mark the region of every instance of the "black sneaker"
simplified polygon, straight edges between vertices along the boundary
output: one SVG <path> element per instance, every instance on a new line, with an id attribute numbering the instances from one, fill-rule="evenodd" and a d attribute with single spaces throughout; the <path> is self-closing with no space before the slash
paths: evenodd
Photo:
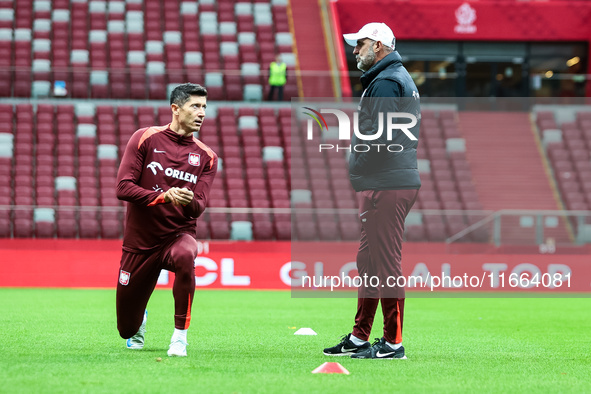
<path id="1" fill-rule="evenodd" d="M 393 349 L 388 345 L 383 337 L 381 339 L 377 339 L 371 347 L 364 351 L 357 353 L 351 355 L 351 358 L 362 359 L 406 359 L 404 346 L 401 346 L 397 349 Z"/>
<path id="2" fill-rule="evenodd" d="M 359 346 L 355 345 L 350 339 L 351 333 L 342 337 L 341 342 L 335 346 L 330 348 L 325 348 L 323 352 L 325 356 L 350 356 L 363 351 L 370 349 L 370 343 L 366 341 L 366 342 Z"/>

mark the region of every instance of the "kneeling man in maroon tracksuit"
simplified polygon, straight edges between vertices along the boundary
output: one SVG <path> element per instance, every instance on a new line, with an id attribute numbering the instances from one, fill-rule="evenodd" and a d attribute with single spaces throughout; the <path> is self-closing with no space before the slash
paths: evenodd
<path id="1" fill-rule="evenodd" d="M 120 335 L 127 340 L 127 348 L 140 350 L 144 345 L 147 315 L 146 307 L 162 269 L 175 273 L 173 292 L 175 308 L 174 319 L 174 331 L 168 352 L 168 356 L 186 356 L 187 334 L 191 319 L 191 310 L 195 288 L 194 261 L 197 255 L 196 222 L 207 206 L 210 189 L 217 170 L 217 155 L 207 146 L 192 134 L 200 131 L 205 115 L 207 90 L 199 85 L 187 83 L 176 87 L 171 94 L 172 121 L 169 125 L 144 128 L 136 131 L 128 142 L 118 173 L 117 197 L 128 202 L 122 254 L 116 298 L 117 324 Z"/>

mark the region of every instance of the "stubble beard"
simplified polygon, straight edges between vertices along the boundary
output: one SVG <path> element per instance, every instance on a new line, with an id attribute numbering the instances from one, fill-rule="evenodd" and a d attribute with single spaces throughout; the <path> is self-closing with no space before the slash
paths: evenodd
<path id="1" fill-rule="evenodd" d="M 373 51 L 369 50 L 365 57 L 359 55 L 357 59 L 357 65 L 358 69 L 364 72 L 365 72 L 371 68 L 374 63 L 376 56 L 376 55 Z"/>

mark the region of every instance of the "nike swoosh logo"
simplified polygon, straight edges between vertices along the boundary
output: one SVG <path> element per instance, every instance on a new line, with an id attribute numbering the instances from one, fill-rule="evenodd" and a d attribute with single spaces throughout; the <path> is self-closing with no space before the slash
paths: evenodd
<path id="1" fill-rule="evenodd" d="M 379 350 L 376 354 L 377 357 L 380 358 L 386 357 L 395 353 L 395 352 L 384 353 L 380 353 L 380 352 Z"/>
<path id="2" fill-rule="evenodd" d="M 160 151 L 156 149 L 154 149 L 154 152 L 157 153 L 166 153 L 166 151 Z"/>
<path id="3" fill-rule="evenodd" d="M 357 348 L 349 349 L 347 349 L 343 347 L 341 350 L 342 353 L 348 352 L 352 352 L 357 350 Z"/>

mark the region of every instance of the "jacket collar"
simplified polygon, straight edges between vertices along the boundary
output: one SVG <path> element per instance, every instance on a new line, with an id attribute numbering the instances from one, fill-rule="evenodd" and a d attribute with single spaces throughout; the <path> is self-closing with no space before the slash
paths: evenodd
<path id="1" fill-rule="evenodd" d="M 360 79 L 364 89 L 385 69 L 392 65 L 397 63 L 401 63 L 401 57 L 396 50 L 392 52 L 379 61 L 363 74 Z"/>
<path id="2" fill-rule="evenodd" d="M 164 132 L 167 136 L 168 138 L 177 143 L 183 145 L 188 145 L 192 143 L 193 143 L 194 133 L 190 136 L 182 136 L 174 131 L 170 129 L 170 123 L 169 125 L 168 123 L 167 128 Z"/>

